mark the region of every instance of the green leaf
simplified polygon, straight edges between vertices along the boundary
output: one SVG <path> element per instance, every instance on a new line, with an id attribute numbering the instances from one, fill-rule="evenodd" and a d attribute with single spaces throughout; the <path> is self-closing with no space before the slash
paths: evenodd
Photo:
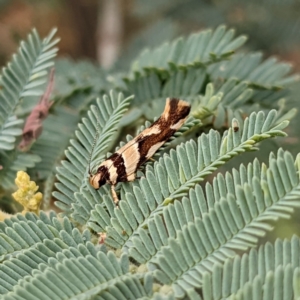
<path id="1" fill-rule="evenodd" d="M 226 258 L 235 256 L 235 252 L 244 251 L 256 245 L 260 237 L 264 236 L 265 232 L 272 229 L 271 223 L 281 218 L 289 218 L 295 207 L 300 207 L 300 187 L 298 174 L 299 170 L 295 168 L 291 154 L 280 149 L 277 159 L 270 155 L 269 169 L 260 169 L 256 162 L 247 169 L 241 168 L 240 174 L 233 173 L 234 181 L 228 175 L 226 184 L 228 190 L 219 188 L 225 183 L 221 175 L 210 189 L 208 183 L 206 187 L 206 198 L 202 196 L 205 194 L 198 188 L 196 195 L 185 201 L 185 205 L 175 205 L 175 210 L 172 214 L 172 206 L 168 206 L 163 213 L 166 230 L 171 236 L 167 235 L 162 243 L 166 246 L 160 248 L 157 253 L 153 252 L 149 260 L 149 267 L 159 269 L 164 275 L 160 276 L 165 284 L 172 284 L 177 297 L 181 297 L 188 287 L 200 288 L 205 280 L 203 276 L 207 269 L 211 269 L 217 263 L 224 263 Z M 160 226 L 156 219 L 151 230 L 149 225 L 150 238 L 154 244 L 155 236 L 151 236 Z M 146 250 L 135 243 L 134 247 L 139 256 L 146 257 Z M 197 214 L 191 216 L 189 223 L 180 216 L 187 216 L 188 211 L 193 211 Z M 200 279 L 193 282 L 189 278 L 193 275 Z M 167 268 L 178 265 L 178 270 Z M 181 224 L 176 224 L 175 220 L 183 220 Z M 272 258 L 268 257 L 273 264 Z M 207 203 L 211 203 L 209 208 Z M 171 255 L 176 252 L 176 256 Z M 230 185 L 233 189 L 229 190 Z M 171 226 L 175 228 L 170 230 Z M 200 207 L 195 210 L 196 206 Z"/>
<path id="2" fill-rule="evenodd" d="M 56 30 L 52 31 L 47 38 L 42 41 L 39 36 L 36 30 L 34 29 L 25 42 L 22 42 L 17 54 L 13 56 L 12 60 L 2 72 L 1 82 L 2 88 L 0 95 L 0 127 L 2 132 L 4 124 L 7 122 L 8 118 L 12 116 L 21 98 L 28 94 L 40 95 L 42 94 L 42 90 L 37 93 L 35 87 L 42 85 L 45 80 L 40 80 L 40 76 L 37 76 L 39 73 L 46 70 L 53 65 L 53 59 L 59 49 L 55 48 L 51 48 L 58 42 L 57 38 L 52 45 L 50 50 L 47 48 Z M 48 72 L 43 72 L 43 77 L 44 79 Z"/>
<path id="3" fill-rule="evenodd" d="M 133 300 L 151 296 L 152 292 L 152 280 L 150 274 L 130 274 L 128 267 L 124 269 L 124 262 L 129 259 L 123 254 L 119 260 L 111 251 L 107 255 L 99 251 L 96 256 L 88 255 L 84 257 L 75 257 L 53 260 L 52 266 L 44 267 L 39 270 L 35 271 L 32 277 L 26 277 L 8 294 L 3 297 L 3 300 L 24 298 L 30 300 L 34 298 L 40 299 L 44 298 L 55 299 L 90 299 L 96 296 L 106 299 L 111 297 L 122 300 L 132 299 Z"/>
<path id="4" fill-rule="evenodd" d="M 222 25 L 213 31 L 211 29 L 202 31 L 191 35 L 185 39 L 179 38 L 170 43 L 166 43 L 159 47 L 151 51 L 147 49 L 142 53 L 132 65 L 131 70 L 132 72 L 139 72 L 148 69 L 156 68 L 160 70 L 168 70 L 174 65 L 182 67 L 193 66 L 199 67 L 200 66 L 205 66 L 221 60 L 225 59 L 246 42 L 246 36 L 241 36 L 234 39 L 234 29 L 226 30 L 226 27 Z"/>
<path id="5" fill-rule="evenodd" d="M 228 132 L 224 134 L 223 138 L 216 132 L 212 130 L 207 135 L 203 134 L 198 138 L 197 142 L 191 141 L 185 143 L 178 146 L 175 151 L 171 150 L 169 155 L 165 155 L 152 167 L 148 165 L 144 176 L 133 184 L 126 184 L 122 185 L 124 191 L 121 198 L 127 200 L 120 203 L 120 209 L 116 210 L 109 209 L 109 213 L 112 219 L 109 226 L 103 227 L 104 223 L 99 220 L 107 218 L 103 210 L 98 207 L 102 204 L 96 205 L 95 210 L 91 212 L 90 225 L 91 221 L 97 225 L 91 228 L 97 228 L 98 232 L 107 231 L 107 236 L 106 243 L 112 247 L 121 248 L 126 251 L 131 243 L 133 238 L 140 228 L 147 228 L 157 215 L 161 215 L 165 206 L 187 195 L 190 189 L 200 182 L 208 175 L 212 173 L 221 165 L 231 158 L 241 153 L 252 149 L 255 143 L 254 136 L 263 139 L 273 136 L 273 124 L 265 123 L 265 131 L 260 130 L 258 134 L 254 134 L 257 122 L 261 122 L 256 113 L 252 113 L 248 120 L 246 119 L 242 130 L 234 131 L 230 128 Z M 132 211 L 137 222 L 130 226 L 132 217 L 127 211 Z M 270 116 L 264 117 L 265 122 L 269 122 Z M 91 208 L 86 206 L 87 211 Z M 279 134 L 276 130 L 275 135 Z"/>

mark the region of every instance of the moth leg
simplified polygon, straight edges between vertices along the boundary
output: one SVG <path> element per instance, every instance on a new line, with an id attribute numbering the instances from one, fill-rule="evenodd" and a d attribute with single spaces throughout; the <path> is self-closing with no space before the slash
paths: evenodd
<path id="1" fill-rule="evenodd" d="M 99 234 L 99 244 L 104 244 L 106 237 L 106 233 L 105 232 L 101 232 L 97 234 Z"/>
<path id="2" fill-rule="evenodd" d="M 111 191 L 113 200 L 116 206 L 117 207 L 118 207 L 119 199 L 115 190 L 115 185 L 111 185 Z"/>
<path id="3" fill-rule="evenodd" d="M 151 157 L 147 160 L 149 160 L 153 162 L 157 161 Z"/>

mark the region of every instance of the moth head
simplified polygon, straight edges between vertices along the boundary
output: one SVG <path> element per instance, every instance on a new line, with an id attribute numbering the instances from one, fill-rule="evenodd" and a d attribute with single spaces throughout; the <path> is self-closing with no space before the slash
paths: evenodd
<path id="1" fill-rule="evenodd" d="M 107 182 L 106 181 L 106 180 L 103 172 L 99 172 L 95 174 L 90 174 L 89 178 L 89 182 L 92 187 L 96 189 L 98 189 Z"/>

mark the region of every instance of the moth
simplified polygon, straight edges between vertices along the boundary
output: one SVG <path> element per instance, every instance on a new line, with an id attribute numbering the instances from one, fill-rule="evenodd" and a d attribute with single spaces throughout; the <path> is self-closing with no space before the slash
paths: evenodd
<path id="1" fill-rule="evenodd" d="M 117 206 L 119 201 L 115 189 L 116 184 L 120 182 L 127 182 L 134 181 L 136 177 L 136 172 L 139 167 L 153 156 L 158 149 L 183 125 L 189 114 L 190 110 L 190 104 L 182 100 L 174 98 L 167 98 L 164 110 L 161 116 L 149 127 L 144 130 L 132 140 L 122 147 L 99 165 L 96 174 L 92 174 L 89 170 L 89 182 L 95 189 L 99 189 L 102 186 L 107 183 L 111 185 L 112 198 Z"/>

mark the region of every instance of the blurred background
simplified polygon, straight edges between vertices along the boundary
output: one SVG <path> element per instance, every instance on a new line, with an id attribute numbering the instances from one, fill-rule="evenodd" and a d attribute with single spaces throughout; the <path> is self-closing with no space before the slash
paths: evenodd
<path id="1" fill-rule="evenodd" d="M 143 48 L 156 46 L 167 40 L 209 27 L 214 27 L 223 23 L 236 28 L 238 34 L 247 34 L 249 39 L 246 45 L 252 50 L 261 50 L 267 55 L 274 54 L 285 60 L 292 62 L 299 71 L 300 65 L 300 0 L 247 0 L 243 1 L 235 0 L 154 0 L 150 1 L 136 0 L 6 0 L 0 0 L 0 37 L 1 41 L 0 58 L 0 64 L 3 65 L 17 48 L 20 39 L 24 39 L 33 26 L 37 28 L 41 36 L 45 36 L 54 26 L 59 29 L 58 34 L 61 38 L 59 55 L 78 59 L 87 58 L 98 62 L 103 66 L 108 68 L 113 66 L 126 69 L 132 60 Z"/>
<path id="2" fill-rule="evenodd" d="M 109 74 L 115 74 L 127 72 L 132 60 L 146 47 L 154 47 L 182 35 L 184 36 L 208 27 L 215 27 L 221 24 L 225 24 L 236 29 L 237 35 L 246 34 L 249 38 L 243 50 L 258 51 L 263 51 L 264 57 L 275 56 L 284 61 L 289 62 L 293 65 L 295 74 L 300 71 L 300 0 L 194 0 L 154 0 L 150 1 L 134 0 L 0 0 L 0 65 L 4 66 L 18 47 L 20 40 L 24 39 L 33 27 L 37 28 L 40 36 L 45 37 L 53 27 L 58 27 L 58 35 L 61 39 L 59 46 L 59 55 L 60 63 L 57 67 L 58 74 L 77 71 L 77 83 L 84 93 L 71 93 L 63 76 L 58 86 L 59 92 L 66 99 L 73 97 L 68 103 L 75 106 L 86 98 L 84 78 L 82 76 L 82 68 L 75 62 L 90 61 L 84 66 L 92 73 L 96 65 L 95 77 L 87 80 L 103 81 L 103 85 L 109 90 Z M 288 130 L 289 137 L 282 142 L 282 146 L 296 155 L 300 150 L 299 135 L 300 121 L 299 114 L 293 119 Z M 266 161 L 271 151 L 276 151 L 279 143 L 269 142 L 260 151 L 234 159 L 230 163 L 229 168 L 252 160 L 257 155 L 261 161 Z M 288 237 L 294 232 L 299 232 L 299 210 L 289 222 L 283 221 L 279 223 L 275 232 L 267 238 L 272 241 L 272 236 Z M 299 107 L 300 93 L 299 82 L 292 89 L 292 96 L 287 104 L 288 108 Z M 96 95 L 104 91 L 95 89 Z M 74 124 L 79 121 L 74 115 Z M 102 72 L 99 76 L 99 65 Z"/>

